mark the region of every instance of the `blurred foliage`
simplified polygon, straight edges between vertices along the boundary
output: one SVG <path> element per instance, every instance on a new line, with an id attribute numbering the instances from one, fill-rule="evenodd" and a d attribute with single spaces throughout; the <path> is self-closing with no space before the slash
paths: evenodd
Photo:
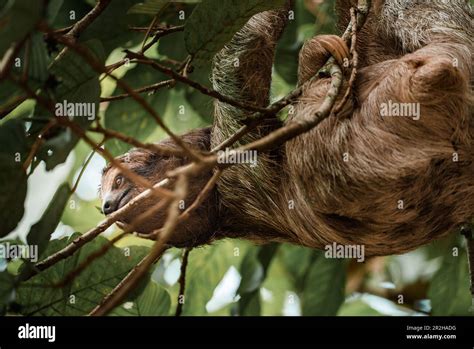
<path id="1" fill-rule="evenodd" d="M 62 287 L 55 286 L 83 263 L 91 253 L 99 250 L 106 244 L 110 244 L 106 239 L 99 237 L 82 248 L 80 252 L 67 259 L 60 262 L 43 272 L 22 283 L 18 289 L 16 301 L 21 308 L 21 313 L 32 315 L 81 315 L 86 314 L 94 308 L 107 293 L 111 291 L 133 266 L 137 264 L 148 252 L 148 248 L 131 246 L 123 249 L 111 247 L 104 255 L 78 275 L 72 282 Z M 51 241 L 47 249 L 41 256 L 45 257 L 64 247 L 77 236 L 73 235 L 69 238 Z M 140 299 L 140 295 L 137 299 L 145 303 L 152 301 Z M 166 294 L 159 295 L 166 300 Z M 147 292 L 146 288 L 140 293 Z M 147 298 L 147 293 L 142 297 Z M 154 294 L 149 297 L 156 297 Z"/>
<path id="2" fill-rule="evenodd" d="M 401 256 L 369 259 L 364 263 L 324 258 L 324 252 L 283 244 L 255 246 L 246 241 L 227 240 L 192 250 L 189 259 L 183 315 L 316 315 L 365 316 L 388 315 L 469 315 L 470 297 L 465 245 L 460 237 L 454 236 Z M 49 241 L 50 235 L 61 227 L 82 233 L 95 226 L 103 217 L 97 208 L 100 204 L 98 198 L 86 199 L 71 190 L 84 163 L 91 153 L 90 147 L 67 130 L 48 134 L 27 174 L 22 167 L 39 132 L 52 116 L 43 106 L 27 98 L 23 90 L 9 80 L 0 81 L 0 151 L 0 237 L 14 238 L 27 236 L 20 243 L 37 244 L 43 258 L 63 247 L 77 235 Z M 93 103 L 103 126 L 122 132 L 144 142 L 155 142 L 166 135 L 131 98 L 99 104 L 99 98 L 123 93 L 111 79 L 101 77 L 80 57 L 68 51 L 60 56 L 61 49 L 33 29 L 42 18 L 55 30 L 73 25 L 93 7 L 94 0 L 52 0 L 48 1 L 0 0 L 0 56 L 4 54 L 13 42 L 25 40 L 25 45 L 18 53 L 10 74 L 18 78 L 25 77 L 28 87 L 42 96 L 57 101 Z M 254 13 L 275 6 L 283 1 L 225 0 L 217 6 L 212 0 L 171 2 L 160 0 L 125 0 L 112 2 L 105 12 L 82 33 L 79 40 L 100 61 L 108 65 L 122 60 L 125 48 L 136 50 L 142 47 L 144 33 L 130 31 L 128 26 L 147 27 L 157 14 L 162 25 L 177 26 L 184 25 L 184 31 L 163 37 L 147 54 L 175 65 L 180 64 L 190 54 L 195 54 L 197 64 L 190 74 L 191 78 L 210 88 L 211 58 Z M 151 242 L 129 236 L 113 246 L 65 287 L 54 287 L 92 254 L 100 249 L 120 231 L 112 227 L 106 234 L 83 247 L 79 252 L 26 282 L 21 277 L 32 266 L 25 261 L 0 259 L 0 314 L 63 315 L 84 315 L 94 307 L 149 250 Z M 316 34 L 335 32 L 334 0 L 296 0 L 294 12 L 277 48 L 271 98 L 281 97 L 296 85 L 298 53 L 304 42 Z M 149 274 L 144 282 L 110 315 L 127 316 L 173 315 L 177 303 L 180 250 L 170 249 Z M 212 121 L 213 104 L 212 99 L 178 82 L 174 88 L 163 88 L 143 96 L 174 132 L 181 133 L 193 128 L 209 125 Z M 50 174 L 65 165 L 67 174 L 62 182 L 43 184 L 53 186 L 56 194 L 34 209 L 44 213 L 27 230 L 8 237 L 24 217 L 27 185 L 41 167 Z M 135 88 L 166 80 L 165 76 L 148 67 L 127 64 L 113 73 Z M 110 140 L 104 145 L 114 156 L 127 151 L 131 146 L 115 140 Z M 78 124 L 86 131 L 90 120 L 78 119 Z M 102 141 L 96 134 L 87 133 L 94 141 Z"/>

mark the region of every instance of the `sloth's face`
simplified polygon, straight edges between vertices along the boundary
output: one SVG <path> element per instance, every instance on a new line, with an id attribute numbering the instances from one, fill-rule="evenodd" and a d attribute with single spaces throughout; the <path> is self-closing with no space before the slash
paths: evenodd
<path id="1" fill-rule="evenodd" d="M 187 158 L 176 156 L 163 156 L 148 150 L 140 149 L 135 149 L 122 156 L 117 157 L 116 161 L 126 168 L 147 180 L 150 184 L 155 184 L 166 178 L 167 172 L 190 162 Z M 103 172 L 100 190 L 100 197 L 102 201 L 102 210 L 105 215 L 110 215 L 123 207 L 146 189 L 136 184 L 125 176 L 118 168 L 107 166 Z M 133 231 L 144 234 L 150 234 L 162 228 L 167 216 L 167 206 L 157 207 L 163 199 L 155 196 L 150 196 L 132 207 L 118 220 L 117 225 L 123 229 L 128 228 L 133 223 Z M 193 212 L 185 222 L 177 227 L 169 241 L 171 245 L 179 247 L 188 246 L 193 246 L 200 243 L 203 234 L 209 234 L 213 232 L 210 226 L 215 219 L 210 216 L 213 211 L 217 212 L 215 200 L 215 195 L 209 195 L 208 199 Z M 184 210 L 190 206 L 204 187 L 212 175 L 211 171 L 207 171 L 188 179 L 187 196 L 179 207 Z M 182 136 L 183 141 L 193 148 L 201 150 L 209 150 L 210 129 L 198 129 Z M 150 216 L 139 224 L 136 224 L 136 219 L 145 212 L 149 212 L 151 208 Z M 161 145 L 174 146 L 173 142 L 168 139 L 160 142 Z M 172 190 L 175 183 L 171 180 L 166 188 Z"/>
<path id="2" fill-rule="evenodd" d="M 112 167 L 106 167 L 103 173 L 100 190 L 100 197 L 102 201 L 102 211 L 105 215 L 109 215 L 120 209 L 146 189 L 136 184 L 122 173 L 120 169 Z M 132 150 L 132 151 L 115 159 L 124 167 L 149 181 L 150 183 L 155 184 L 165 178 L 166 172 L 183 164 L 181 159 L 174 157 L 162 157 L 156 154 L 146 150 Z M 161 199 L 153 196 L 141 201 L 140 205 L 129 210 L 116 224 L 123 229 L 129 225 L 143 213 L 157 204 Z M 164 222 L 166 209 L 156 211 L 151 217 L 140 224 L 134 226 L 136 232 L 147 234 L 161 228 Z"/>

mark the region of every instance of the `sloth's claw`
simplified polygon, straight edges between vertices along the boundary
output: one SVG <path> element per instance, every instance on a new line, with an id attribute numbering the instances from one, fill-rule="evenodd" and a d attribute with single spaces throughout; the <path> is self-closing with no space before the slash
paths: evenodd
<path id="1" fill-rule="evenodd" d="M 346 59 L 349 59 L 350 53 L 349 49 L 343 39 L 336 35 L 322 35 L 317 38 L 321 46 L 332 55 L 340 66 L 343 67 L 345 66 Z"/>

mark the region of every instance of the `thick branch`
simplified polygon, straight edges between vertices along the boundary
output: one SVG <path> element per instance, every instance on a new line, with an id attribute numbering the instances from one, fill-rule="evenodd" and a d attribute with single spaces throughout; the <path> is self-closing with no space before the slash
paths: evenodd
<path id="1" fill-rule="evenodd" d="M 154 192 L 150 189 L 147 189 L 138 195 L 125 205 L 110 215 L 102 222 L 97 226 L 82 235 L 74 240 L 68 245 L 59 251 L 48 257 L 35 265 L 36 269 L 29 277 L 30 277 L 50 267 L 60 261 L 70 256 L 86 243 L 92 240 L 116 222 L 120 220 L 130 211 L 136 209 L 140 205 L 142 201 L 152 196 Z M 165 179 L 153 186 L 154 189 L 163 187 L 168 184 L 169 180 Z"/>

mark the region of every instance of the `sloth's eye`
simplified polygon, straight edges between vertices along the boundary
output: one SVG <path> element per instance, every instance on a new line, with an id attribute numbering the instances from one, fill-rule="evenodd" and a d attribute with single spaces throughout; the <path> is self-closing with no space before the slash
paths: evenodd
<path id="1" fill-rule="evenodd" d="M 121 176 L 117 176 L 115 179 L 114 183 L 116 188 L 120 187 L 122 185 L 123 181 L 123 177 Z"/>

